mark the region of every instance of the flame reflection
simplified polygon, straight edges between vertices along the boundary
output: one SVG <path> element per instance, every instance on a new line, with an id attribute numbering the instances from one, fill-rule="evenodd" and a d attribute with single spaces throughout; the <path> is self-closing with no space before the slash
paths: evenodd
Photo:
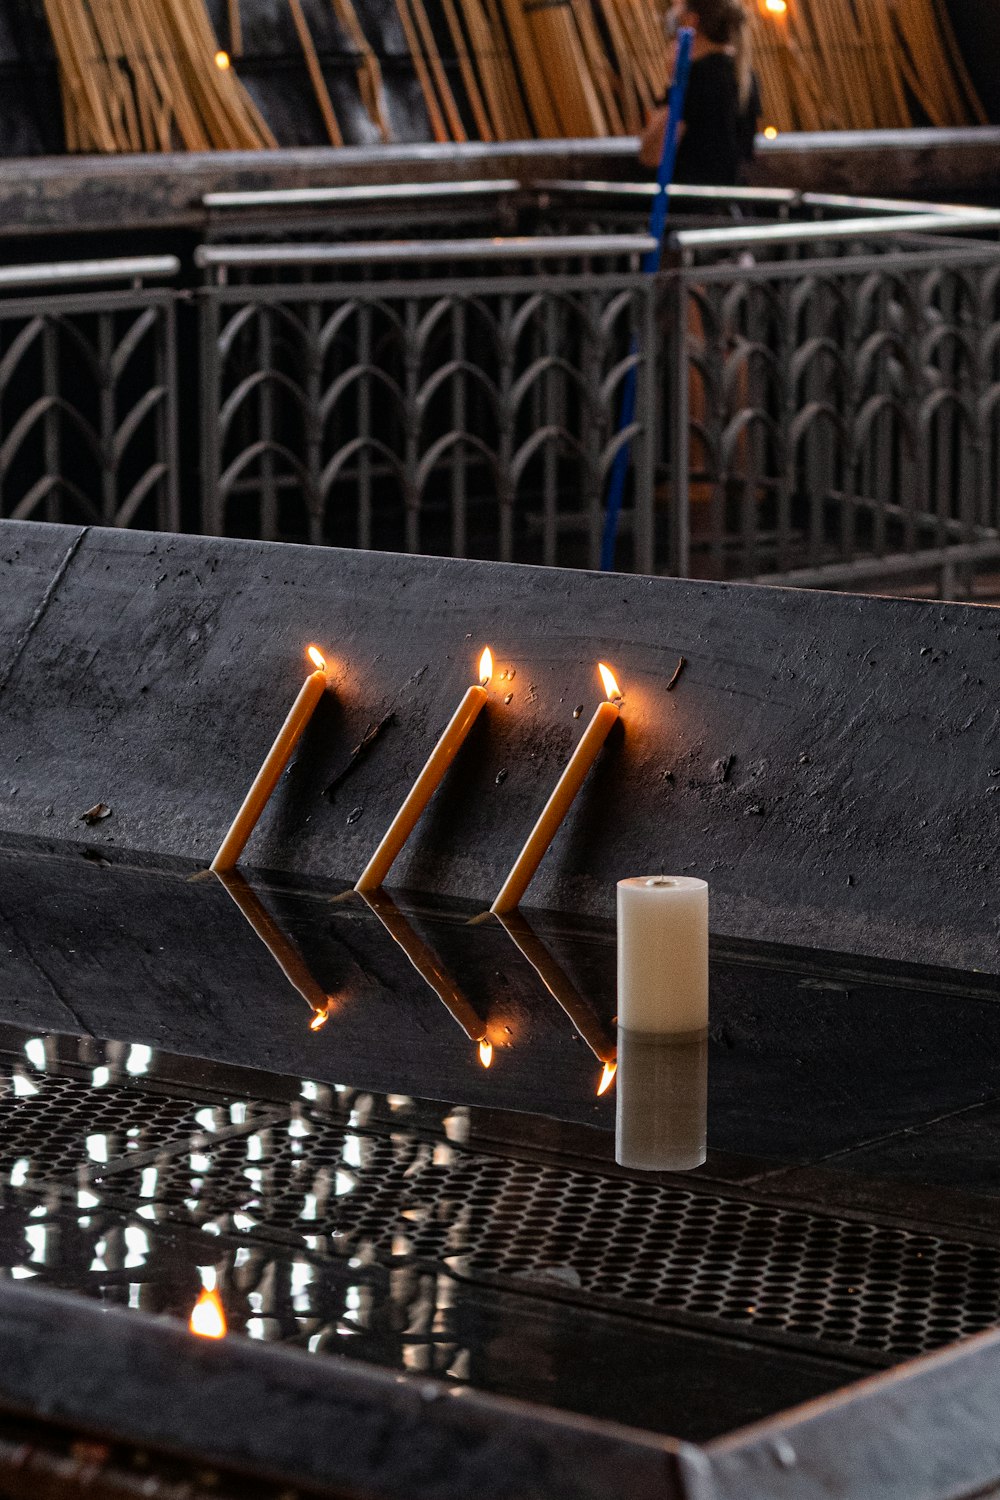
<path id="1" fill-rule="evenodd" d="M 486 647 L 482 654 L 479 665 L 479 678 L 481 685 L 485 687 L 490 681 L 492 677 L 494 669 L 494 665 L 492 653 L 489 647 Z"/>
<path id="2" fill-rule="evenodd" d="M 613 673 L 609 667 L 603 663 L 598 663 L 598 670 L 601 677 L 607 699 L 613 702 L 622 698 L 622 692 Z"/>
<path id="3" fill-rule="evenodd" d="M 319 671 L 326 671 L 326 661 L 319 649 L 314 645 L 310 645 L 307 649 L 307 655 L 312 663 Z"/>
<path id="4" fill-rule="evenodd" d="M 598 1097 L 602 1096 L 609 1090 L 613 1083 L 616 1075 L 618 1066 L 617 1061 L 612 1061 L 604 1063 L 603 1072 L 597 1090 Z"/>
<path id="5" fill-rule="evenodd" d="M 227 1330 L 226 1316 L 217 1290 L 205 1288 L 201 1293 L 192 1312 L 189 1322 L 189 1328 L 192 1333 L 205 1338 L 218 1339 L 225 1337 Z"/>

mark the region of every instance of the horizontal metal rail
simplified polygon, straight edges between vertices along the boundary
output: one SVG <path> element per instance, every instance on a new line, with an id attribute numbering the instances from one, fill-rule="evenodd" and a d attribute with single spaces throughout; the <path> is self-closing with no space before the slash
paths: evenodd
<path id="1" fill-rule="evenodd" d="M 400 202 L 416 204 L 456 198 L 507 196 L 520 190 L 521 184 L 515 179 L 485 180 L 375 185 L 371 184 L 272 190 L 219 192 L 207 194 L 201 200 L 204 207 L 213 210 L 223 210 L 274 207 L 292 207 L 354 205 L 362 203 Z"/>
<path id="2" fill-rule="evenodd" d="M 0 268 L 0 290 L 38 287 L 39 288 L 107 281 L 139 282 L 146 279 L 172 278 L 179 274 L 181 265 L 177 257 L 170 255 L 9 266 Z"/>
<path id="3" fill-rule="evenodd" d="M 576 256 L 642 255 L 656 248 L 656 241 L 648 235 L 576 235 L 481 238 L 433 241 L 360 242 L 348 244 L 310 244 L 267 246 L 199 246 L 195 252 L 195 262 L 201 269 L 216 270 L 340 264 L 419 264 L 456 260 L 501 261 L 513 259 L 552 260 Z"/>
<path id="4" fill-rule="evenodd" d="M 929 233 L 1000 229 L 1000 210 L 971 210 L 945 215 L 938 212 L 900 215 L 895 217 L 862 217 L 846 220 L 758 226 L 752 225 L 679 231 L 670 236 L 670 245 L 683 252 L 725 248 L 748 249 L 758 246 L 819 243 L 837 240 L 862 239 L 866 240 Z"/>
<path id="5" fill-rule="evenodd" d="M 801 194 L 800 201 L 804 208 L 826 208 L 854 213 L 897 214 L 925 213 L 946 216 L 965 215 L 979 211 L 975 206 L 928 202 L 920 200 L 904 200 L 823 193 L 806 192 Z"/>
<path id="6" fill-rule="evenodd" d="M 794 206 L 800 202 L 801 196 L 796 190 L 774 187 L 707 186 L 683 184 L 672 184 L 667 189 L 669 196 L 695 200 Z M 629 197 L 651 200 L 659 191 L 654 181 L 613 181 L 556 179 L 535 181 L 531 187 L 542 191 L 586 195 L 592 197 Z"/>

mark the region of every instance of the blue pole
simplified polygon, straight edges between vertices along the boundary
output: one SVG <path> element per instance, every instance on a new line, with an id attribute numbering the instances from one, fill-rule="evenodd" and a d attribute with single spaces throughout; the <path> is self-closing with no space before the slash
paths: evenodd
<path id="1" fill-rule="evenodd" d="M 653 201 L 648 232 L 657 244 L 642 257 L 641 271 L 651 276 L 658 272 L 669 206 L 668 188 L 673 179 L 685 100 L 690 73 L 694 31 L 683 27 L 678 35 L 678 47 L 674 73 L 669 95 L 668 115 L 657 178 L 658 191 Z M 619 520 L 631 455 L 631 439 L 625 439 L 616 453 L 610 474 L 601 555 L 601 570 L 610 572 L 614 567 Z M 637 339 L 633 337 L 630 347 L 633 362 L 625 377 L 619 414 L 618 433 L 623 434 L 634 422 L 637 385 L 637 365 L 634 358 L 638 351 Z"/>

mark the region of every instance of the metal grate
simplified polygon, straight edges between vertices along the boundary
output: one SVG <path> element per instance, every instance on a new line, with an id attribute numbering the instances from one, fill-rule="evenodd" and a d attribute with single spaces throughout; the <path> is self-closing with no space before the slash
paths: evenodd
<path id="1" fill-rule="evenodd" d="M 724 1194 L 470 1152 L 446 1141 L 426 1142 L 405 1131 L 359 1129 L 313 1115 L 208 1149 L 200 1159 L 197 1183 L 183 1160 L 170 1161 L 160 1170 L 155 1201 L 165 1213 L 230 1232 L 238 1223 L 266 1232 L 323 1239 L 336 1254 L 390 1264 L 445 1265 L 461 1276 L 520 1282 L 539 1280 L 559 1290 L 658 1314 L 764 1330 L 824 1344 L 846 1345 L 898 1357 L 916 1354 L 978 1332 L 1000 1320 L 1000 1254 L 994 1248 L 907 1230 L 747 1201 Z M 125 1186 L 120 1178 L 110 1186 L 117 1197 Z"/>
<path id="2" fill-rule="evenodd" d="M 309 1261 L 308 1278 L 267 1337 L 293 1337 L 344 1317 L 344 1282 L 446 1276 L 566 1297 L 620 1311 L 720 1330 L 726 1327 L 888 1359 L 914 1356 L 1000 1322 L 1000 1250 L 925 1233 L 762 1203 L 691 1184 L 629 1179 L 615 1173 L 483 1153 L 467 1146 L 468 1120 L 460 1112 L 306 1086 L 311 1097 L 280 1108 L 190 1100 L 142 1086 L 31 1072 L 20 1062 L 6 1073 L 6 1108 L 0 1123 L 0 1166 L 8 1204 L 23 1194 L 25 1219 L 40 1227 L 29 1196 L 44 1186 L 52 1215 L 87 1183 L 86 1242 L 108 1219 L 141 1225 L 175 1261 L 229 1266 L 234 1290 L 251 1274 L 245 1267 L 273 1257 Z M 83 1281 L 103 1288 L 114 1270 L 103 1251 Z M 17 1232 L 4 1238 L 3 1264 L 26 1258 Z M 122 1263 L 121 1285 L 148 1277 Z M 28 1081 L 35 1093 L 14 1094 L 13 1075 Z M 51 1247 L 43 1275 L 59 1280 Z M 70 1245 L 66 1228 L 50 1244 Z M 73 1264 L 88 1265 L 82 1243 Z"/>

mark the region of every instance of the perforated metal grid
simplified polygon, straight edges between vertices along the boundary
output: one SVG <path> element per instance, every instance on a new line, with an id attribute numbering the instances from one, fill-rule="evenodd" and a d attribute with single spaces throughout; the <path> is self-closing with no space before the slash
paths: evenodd
<path id="1" fill-rule="evenodd" d="M 903 1358 L 981 1331 L 1000 1320 L 1000 1254 L 993 1248 L 875 1224 L 753 1202 L 720 1193 L 478 1153 L 446 1141 L 424 1141 L 404 1130 L 358 1128 L 312 1114 L 203 1151 L 194 1180 L 189 1165 L 176 1159 L 160 1169 L 155 1198 L 159 1212 L 229 1232 L 235 1227 L 322 1240 L 333 1253 L 393 1265 L 448 1266 L 455 1274 L 519 1284 L 540 1281 L 562 1292 L 701 1322 L 724 1323 Z M 105 1184 L 116 1197 L 125 1185 L 120 1178 Z"/>
<path id="2" fill-rule="evenodd" d="M 65 1198 L 86 1183 L 82 1241 L 69 1258 L 80 1269 L 105 1211 L 113 1232 L 89 1263 L 100 1284 L 154 1283 L 158 1243 L 163 1263 L 200 1264 L 190 1239 L 205 1246 L 204 1263 L 226 1263 L 234 1292 L 265 1261 L 298 1263 L 298 1282 L 276 1306 L 271 1337 L 290 1337 L 350 1321 L 344 1286 L 356 1297 L 365 1278 L 464 1278 L 715 1329 L 729 1328 L 891 1359 L 922 1353 L 1000 1322 L 1000 1252 L 996 1248 L 838 1216 L 791 1209 L 700 1186 L 628 1178 L 615 1172 L 491 1154 L 469 1145 L 469 1118 L 439 1108 L 313 1088 L 296 1106 L 210 1104 L 99 1078 L 33 1074 L 18 1065 L 35 1092 L 8 1095 L 0 1122 L 0 1167 L 7 1201 L 41 1187 Z M 128 1268 L 127 1221 L 144 1229 L 148 1275 Z M 54 1274 L 53 1256 L 73 1238 L 64 1227 L 47 1250 L 46 1274 Z M 116 1233 L 124 1246 L 119 1263 L 107 1258 Z M 8 1235 L 2 1261 L 9 1267 L 17 1254 Z"/>

